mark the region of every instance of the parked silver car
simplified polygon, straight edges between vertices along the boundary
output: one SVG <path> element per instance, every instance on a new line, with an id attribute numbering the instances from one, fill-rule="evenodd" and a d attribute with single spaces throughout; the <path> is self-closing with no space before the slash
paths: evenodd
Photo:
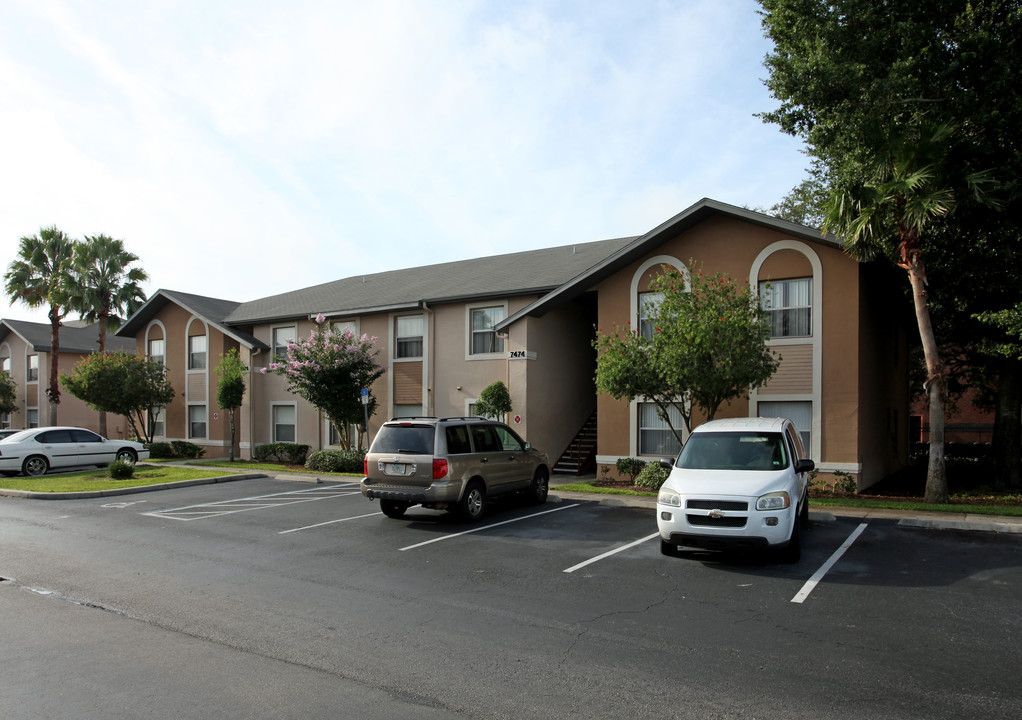
<path id="1" fill-rule="evenodd" d="M 90 430 L 77 427 L 44 427 L 20 431 L 0 441 L 0 472 L 10 475 L 21 473 L 32 476 L 44 475 L 49 469 L 92 465 L 105 466 L 117 459 L 133 462 L 148 459 L 150 451 L 141 443 L 124 440 L 109 440 Z"/>
<path id="2" fill-rule="evenodd" d="M 361 492 L 367 498 L 380 500 L 382 512 L 392 518 L 400 518 L 410 506 L 418 504 L 428 508 L 454 510 L 468 520 L 477 520 L 484 515 L 486 498 L 516 492 L 526 493 L 533 502 L 540 504 L 546 501 L 549 481 L 549 461 L 545 454 L 534 449 L 510 428 L 502 423 L 482 418 L 457 417 L 453 418 L 397 418 L 384 424 L 373 441 L 365 460 Z"/>

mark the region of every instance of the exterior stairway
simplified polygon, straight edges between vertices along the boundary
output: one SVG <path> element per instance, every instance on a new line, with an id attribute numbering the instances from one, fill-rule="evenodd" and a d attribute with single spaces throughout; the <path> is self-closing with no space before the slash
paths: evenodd
<path id="1" fill-rule="evenodd" d="M 552 470 L 553 474 L 559 474 L 579 476 L 591 471 L 595 468 L 597 437 L 597 415 L 594 411 L 553 466 Z"/>

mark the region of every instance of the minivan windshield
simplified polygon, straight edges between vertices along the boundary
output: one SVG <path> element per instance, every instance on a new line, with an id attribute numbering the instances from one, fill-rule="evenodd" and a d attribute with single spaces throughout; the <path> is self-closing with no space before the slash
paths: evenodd
<path id="1" fill-rule="evenodd" d="M 390 453 L 432 455 L 434 451 L 434 444 L 435 426 L 431 424 L 427 425 L 415 424 L 402 424 L 398 425 L 383 425 L 373 442 L 370 452 L 377 453 Z"/>
<path id="2" fill-rule="evenodd" d="M 714 470 L 776 471 L 788 466 L 787 452 L 781 433 L 749 432 L 704 432 L 691 435 L 679 456 L 676 466 L 680 468 Z"/>

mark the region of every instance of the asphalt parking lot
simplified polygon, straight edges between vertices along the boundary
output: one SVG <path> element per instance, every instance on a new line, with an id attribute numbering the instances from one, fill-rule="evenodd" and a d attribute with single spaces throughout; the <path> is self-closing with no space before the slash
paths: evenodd
<path id="1" fill-rule="evenodd" d="M 1022 660 L 1018 601 L 1022 596 L 1022 535 L 906 527 L 893 520 L 815 515 L 799 564 L 784 565 L 762 556 L 722 556 L 692 551 L 676 558 L 660 555 L 653 510 L 564 496 L 539 507 L 512 500 L 491 504 L 483 521 L 469 526 L 442 512 L 414 508 L 401 520 L 388 519 L 349 482 L 307 483 L 267 478 L 123 496 L 63 501 L 0 500 L 1 600 L 103 609 L 115 618 L 281 662 L 296 672 L 318 671 L 384 694 L 396 708 L 423 707 L 464 717 L 565 717 L 583 712 L 592 717 L 861 717 L 865 706 L 880 717 L 1018 717 L 1022 712 L 1022 693 L 1008 668 Z M 182 689 L 176 702 L 186 703 L 195 695 Z"/>

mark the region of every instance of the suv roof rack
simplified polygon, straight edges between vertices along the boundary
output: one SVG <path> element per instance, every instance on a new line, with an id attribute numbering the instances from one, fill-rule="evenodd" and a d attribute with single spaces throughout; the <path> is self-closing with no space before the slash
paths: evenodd
<path id="1" fill-rule="evenodd" d="M 480 416 L 453 416 L 451 417 L 447 417 L 441 418 L 441 421 L 487 421 L 490 419 Z"/>
<path id="2" fill-rule="evenodd" d="M 398 416 L 390 418 L 387 422 L 402 420 L 438 420 L 438 418 L 431 416 Z"/>

